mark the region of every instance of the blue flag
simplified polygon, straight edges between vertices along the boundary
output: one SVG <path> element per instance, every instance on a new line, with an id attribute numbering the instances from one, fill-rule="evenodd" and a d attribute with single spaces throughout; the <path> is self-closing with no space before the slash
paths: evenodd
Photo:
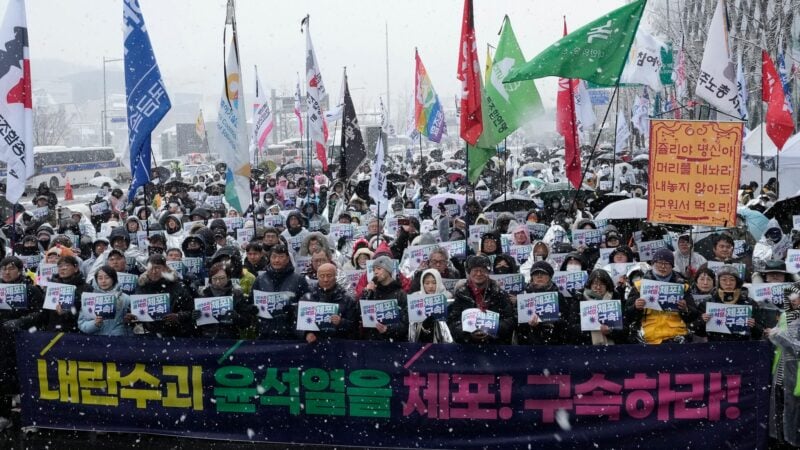
<path id="1" fill-rule="evenodd" d="M 778 65 L 777 69 L 784 91 L 785 103 L 789 111 L 789 112 L 793 112 L 793 108 L 791 98 L 792 85 L 790 75 L 786 68 L 784 54 L 783 52 L 778 55 L 777 61 Z"/>
<path id="2" fill-rule="evenodd" d="M 129 141 L 130 163 L 132 178 L 128 199 L 132 200 L 137 189 L 150 181 L 151 153 L 151 133 L 171 107 L 151 45 L 138 0 L 123 0 L 124 39 L 125 53 L 124 57 L 126 92 L 126 104 Z"/>

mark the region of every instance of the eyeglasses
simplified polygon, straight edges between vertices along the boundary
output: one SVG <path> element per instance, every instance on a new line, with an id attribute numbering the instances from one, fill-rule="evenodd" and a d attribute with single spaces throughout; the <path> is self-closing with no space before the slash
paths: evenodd
<path id="1" fill-rule="evenodd" d="M 428 261 L 432 264 L 442 264 L 446 263 L 446 260 L 444 259 L 431 259 Z"/>

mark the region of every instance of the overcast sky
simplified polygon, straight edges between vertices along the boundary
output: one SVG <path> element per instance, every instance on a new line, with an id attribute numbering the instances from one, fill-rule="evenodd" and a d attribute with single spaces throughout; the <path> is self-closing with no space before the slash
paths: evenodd
<path id="1" fill-rule="evenodd" d="M 376 106 L 378 95 L 386 97 L 384 26 L 388 24 L 391 99 L 394 105 L 400 97 L 411 96 L 414 66 L 414 46 L 418 48 L 440 99 L 451 107 L 460 85 L 456 77 L 457 56 L 463 0 L 237 0 L 236 5 L 245 90 L 250 93 L 254 87 L 253 64 L 257 64 L 262 85 L 280 91 L 292 91 L 297 72 L 304 72 L 304 37 L 300 32 L 300 21 L 307 14 L 311 14 L 311 34 L 327 90 L 335 99 L 339 95 L 343 66 L 347 66 L 349 81 L 357 110 Z M 226 2 L 222 0 L 139 0 L 168 92 L 202 92 L 204 110 L 214 115 L 222 84 L 222 41 Z M 100 69 L 103 56 L 122 58 L 122 0 L 27 0 L 30 48 L 34 83 L 40 74 L 36 73 L 36 58 L 61 59 Z M 567 16 L 568 27 L 572 30 L 625 3 L 621 0 L 474 0 L 475 19 L 481 64 L 484 64 L 486 42 L 496 45 L 503 15 L 509 15 L 526 58 L 530 59 L 562 35 L 562 14 Z M 554 78 L 536 81 L 546 105 L 554 105 L 556 85 Z M 6 2 L 0 0 L 4 11 Z"/>

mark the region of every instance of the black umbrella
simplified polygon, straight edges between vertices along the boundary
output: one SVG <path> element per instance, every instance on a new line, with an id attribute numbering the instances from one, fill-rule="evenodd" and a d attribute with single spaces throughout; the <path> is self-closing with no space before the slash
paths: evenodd
<path id="1" fill-rule="evenodd" d="M 406 174 L 396 173 L 391 173 L 387 175 L 386 179 L 394 183 L 402 183 L 406 181 L 407 180 L 407 176 Z"/>
<path id="2" fill-rule="evenodd" d="M 281 167 L 277 174 L 277 176 L 287 175 L 293 173 L 301 173 L 305 172 L 306 168 L 294 162 L 291 162 Z"/>
<path id="3" fill-rule="evenodd" d="M 763 214 L 770 219 L 775 218 L 784 233 L 790 233 L 793 228 L 793 216 L 800 212 L 800 195 L 787 198 L 778 201 Z"/>
<path id="4" fill-rule="evenodd" d="M 529 197 L 517 194 L 506 194 L 497 198 L 488 205 L 483 211 L 494 211 L 499 212 L 504 211 L 509 212 L 522 211 L 526 211 L 537 208 L 536 203 Z"/>
<path id="5" fill-rule="evenodd" d="M 624 194 L 616 193 L 608 193 L 600 196 L 589 204 L 592 213 L 596 214 L 604 209 L 605 207 L 614 202 L 630 198 L 630 197 Z"/>
<path id="6" fill-rule="evenodd" d="M 355 192 L 358 197 L 364 200 L 369 202 L 371 199 L 369 192 L 370 179 L 359 181 L 356 187 Z M 387 181 L 386 191 L 389 199 L 394 198 L 397 194 L 397 190 L 395 186 L 392 182 Z"/>
<path id="7" fill-rule="evenodd" d="M 435 169 L 427 171 L 420 176 L 421 180 L 422 186 L 429 186 L 431 180 L 437 177 L 444 175 L 447 172 L 443 169 Z"/>
<path id="8" fill-rule="evenodd" d="M 160 184 L 164 184 L 170 179 L 171 175 L 169 169 L 162 167 L 157 167 L 152 169 L 152 173 L 154 177 L 158 179 Z"/>
<path id="9" fill-rule="evenodd" d="M 226 184 L 225 183 L 221 181 L 217 181 L 210 184 L 205 188 L 205 192 L 210 195 L 212 195 L 212 191 L 216 188 L 218 190 L 224 193 Z"/>
<path id="10" fill-rule="evenodd" d="M 179 192 L 188 192 L 191 186 L 187 183 L 183 181 L 179 180 L 170 180 L 164 185 L 165 191 L 170 191 L 174 188 Z"/>
<path id="11" fill-rule="evenodd" d="M 263 179 L 266 173 L 263 169 L 253 168 L 251 170 L 251 178 L 254 179 Z"/>

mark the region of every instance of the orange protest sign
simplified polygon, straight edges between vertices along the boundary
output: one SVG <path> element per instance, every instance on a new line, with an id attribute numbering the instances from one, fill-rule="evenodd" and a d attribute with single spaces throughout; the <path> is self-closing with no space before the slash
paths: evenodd
<path id="1" fill-rule="evenodd" d="M 733 226 L 735 222 L 738 189 L 741 165 L 743 126 L 742 122 L 723 122 L 668 120 L 651 120 L 648 207 L 647 219 L 652 222 L 678 224 L 718 226 Z"/>

